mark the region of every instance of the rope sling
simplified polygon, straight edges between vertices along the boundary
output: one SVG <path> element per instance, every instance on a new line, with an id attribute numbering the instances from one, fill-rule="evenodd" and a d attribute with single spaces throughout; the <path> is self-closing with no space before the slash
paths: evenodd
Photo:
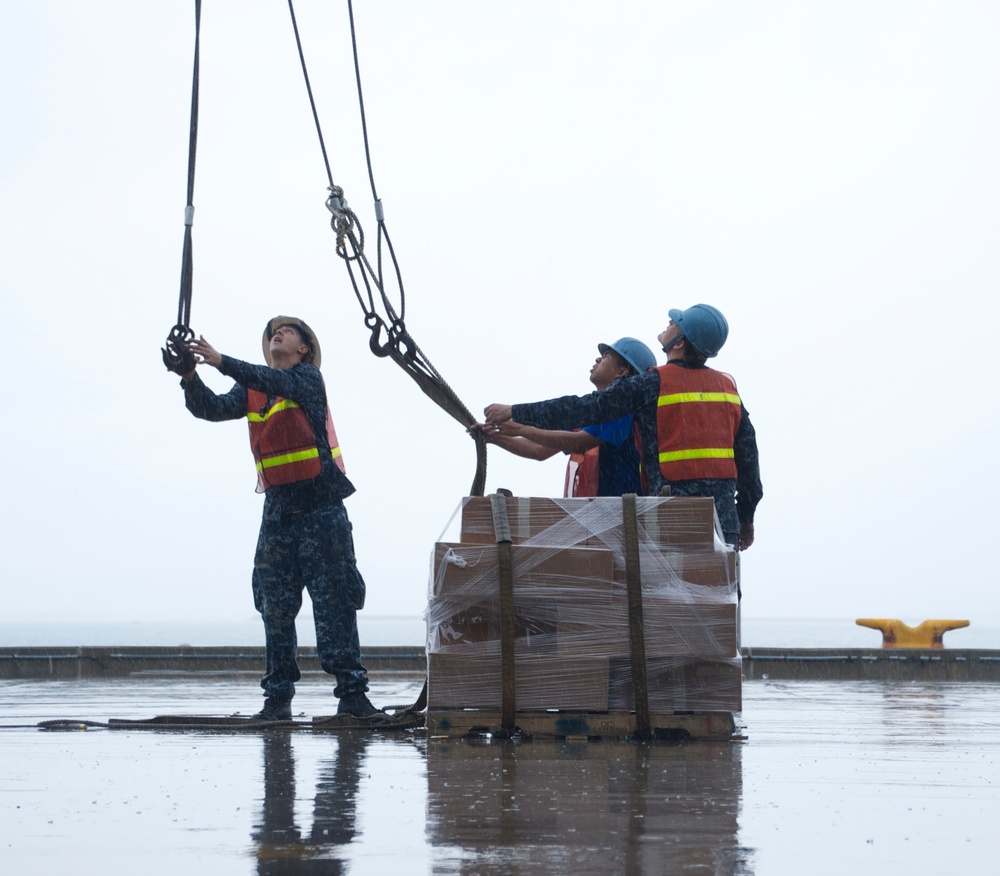
<path id="1" fill-rule="evenodd" d="M 187 198 L 184 217 L 185 228 L 183 241 L 181 277 L 177 321 L 171 330 L 161 351 L 164 364 L 170 370 L 180 374 L 188 374 L 196 368 L 196 361 L 187 346 L 187 342 L 193 339 L 194 334 L 190 327 L 190 320 L 193 280 L 193 243 L 192 232 L 194 213 L 193 202 L 197 141 L 199 82 L 201 0 L 195 0 L 195 39 L 188 161 Z"/>
<path id="2" fill-rule="evenodd" d="M 349 207 L 343 191 L 334 181 L 310 81 L 292 0 L 287 1 L 303 75 L 327 176 L 329 195 L 325 204 L 331 215 L 331 226 L 336 236 L 336 252 L 343 259 L 356 297 L 364 315 L 364 322 L 370 333 L 369 347 L 376 356 L 391 359 L 407 373 L 427 396 L 465 428 L 477 421 L 410 335 L 405 326 L 405 294 L 400 267 L 384 219 L 384 212 L 374 181 L 363 98 L 352 1 L 348 1 L 353 56 L 367 167 L 377 223 L 376 255 L 374 268 L 365 251 L 365 235 L 358 217 Z M 192 252 L 193 198 L 197 135 L 201 0 L 195 0 L 196 28 L 189 147 L 187 201 L 177 322 L 171 330 L 161 351 L 165 367 L 180 374 L 190 373 L 196 365 L 186 344 L 195 336 L 190 326 L 193 273 Z M 481 432 L 472 433 L 475 441 L 477 462 L 470 496 L 483 496 L 486 482 L 486 442 Z M 383 250 L 387 253 L 399 295 L 398 309 L 386 293 Z M 379 301 L 385 316 L 378 311 Z"/>

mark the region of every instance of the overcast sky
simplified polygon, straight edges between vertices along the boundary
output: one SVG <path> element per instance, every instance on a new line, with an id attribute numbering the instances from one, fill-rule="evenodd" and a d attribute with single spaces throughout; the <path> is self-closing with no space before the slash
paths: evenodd
<path id="1" fill-rule="evenodd" d="M 374 174 L 407 287 L 407 325 L 418 344 L 470 409 L 586 391 L 597 344 L 633 334 L 655 348 L 669 308 L 711 302 L 729 317 L 730 340 L 714 364 L 734 375 L 757 430 L 765 495 L 743 568 L 744 618 L 946 617 L 1000 628 L 996 573 L 996 344 L 1000 183 L 1000 5 L 992 2 L 515 2 L 359 2 L 355 11 Z M 249 579 L 261 508 L 244 423 L 208 424 L 191 418 L 158 350 L 176 318 L 186 184 L 194 2 L 7 2 L 0 9 L 2 295 L 9 333 L 2 354 L 8 380 L 0 593 L 7 622 L 119 620 L 203 621 L 253 617 Z M 355 494 L 348 502 L 371 615 L 422 615 L 430 553 L 475 475 L 474 443 L 394 363 L 375 358 L 328 223 L 325 176 L 284 2 L 206 0 L 203 11 L 200 135 L 195 196 L 193 328 L 226 354 L 258 362 L 263 324 L 278 312 L 304 317 L 321 337 L 329 396 Z M 375 228 L 361 138 L 346 2 L 301 0 L 295 5 L 334 175 L 373 238 Z M 536 496 L 561 494 L 564 461 L 532 462 L 490 450 L 488 486 Z M 231 383 L 213 371 L 202 376 L 220 392 Z"/>

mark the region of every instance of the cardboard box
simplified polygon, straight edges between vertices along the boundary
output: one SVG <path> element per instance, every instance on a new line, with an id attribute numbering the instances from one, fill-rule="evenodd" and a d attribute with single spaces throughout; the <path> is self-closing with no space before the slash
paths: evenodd
<path id="1" fill-rule="evenodd" d="M 687 586 L 728 588 L 735 601 L 736 587 L 736 552 L 730 549 L 706 551 L 702 550 L 679 551 L 650 548 L 640 549 L 640 564 L 644 586 L 648 588 L 674 588 Z M 692 597 L 697 599 L 696 591 L 692 590 Z"/>
<path id="2" fill-rule="evenodd" d="M 630 647 L 627 601 L 622 597 L 606 602 L 569 605 L 546 605 L 540 602 L 526 602 L 515 609 L 515 648 L 517 653 L 558 653 L 561 659 L 628 656 Z M 738 656 L 735 603 L 686 603 L 647 594 L 643 598 L 644 638 L 647 657 L 688 657 L 708 659 L 726 659 Z M 436 603 L 428 612 L 428 650 L 434 653 L 499 655 L 501 630 L 498 606 L 477 606 L 456 608 L 452 602 Z"/>
<path id="3" fill-rule="evenodd" d="M 646 657 L 679 657 L 713 659 L 726 659 L 738 656 L 736 614 L 736 603 L 684 603 L 665 598 L 643 594 L 643 624 Z M 560 656 L 607 657 L 629 656 L 630 644 L 627 600 L 616 599 L 604 611 L 584 613 L 560 608 L 557 619 L 555 639 Z"/>
<path id="4" fill-rule="evenodd" d="M 593 503 L 610 501 L 590 498 L 578 499 L 560 499 L 525 497 L 506 497 L 508 523 L 512 543 L 516 545 L 535 540 L 544 545 L 571 547 L 586 544 L 592 535 L 592 513 L 607 513 L 613 508 L 606 504 L 599 508 Z M 460 542 L 464 544 L 497 544 L 490 497 L 469 497 L 463 500 Z M 620 511 L 620 500 L 610 500 Z"/>
<path id="5" fill-rule="evenodd" d="M 623 598 L 616 598 L 605 605 L 587 610 L 577 606 L 560 606 L 557 614 L 556 633 L 556 646 L 561 659 L 607 657 L 628 652 L 629 643 L 627 603 Z"/>
<path id="6" fill-rule="evenodd" d="M 643 616 L 644 638 L 647 659 L 662 657 L 688 657 L 715 660 L 723 660 L 740 657 L 737 642 L 737 607 L 735 602 L 715 603 L 680 603 L 674 600 L 651 595 L 643 595 Z"/>
<path id="7" fill-rule="evenodd" d="M 641 548 L 639 557 L 641 580 L 643 592 L 669 596 L 679 601 L 702 602 L 736 601 L 737 593 L 735 552 L 730 550 L 705 551 L 701 550 L 680 551 Z M 616 556 L 615 569 L 616 592 L 623 593 L 627 590 L 625 562 L 623 557 Z"/>
<path id="8" fill-rule="evenodd" d="M 717 525 L 714 501 L 711 497 L 669 497 L 663 498 L 650 497 L 637 499 L 637 514 L 640 532 L 644 534 L 643 542 L 663 547 L 670 546 L 678 550 L 688 550 L 695 549 L 714 550 Z"/>
<path id="9" fill-rule="evenodd" d="M 680 657 L 647 658 L 647 684 L 650 712 L 706 712 L 713 711 L 740 712 L 742 707 L 742 667 L 740 658 L 725 660 L 699 660 Z M 630 660 L 626 657 L 610 659 L 609 710 L 614 711 L 634 711 L 634 693 Z"/>
<path id="10" fill-rule="evenodd" d="M 617 497 L 566 499 L 509 497 L 505 500 L 512 543 L 565 547 L 582 546 L 607 547 L 620 554 L 623 550 L 622 501 Z M 717 525 L 713 498 L 707 497 L 637 497 L 636 505 L 640 542 L 660 548 L 714 550 Z M 467 497 L 463 502 L 460 540 L 464 544 L 496 544 L 490 497 Z"/>
<path id="11" fill-rule="evenodd" d="M 476 606 L 453 612 L 449 603 L 438 603 L 443 612 L 428 611 L 428 651 L 432 653 L 500 655 L 501 626 L 499 612 L 483 606 Z M 531 604 L 527 609 L 515 610 L 514 636 L 515 654 L 542 653 L 555 653 L 557 638 L 556 608 Z"/>
<path id="12" fill-rule="evenodd" d="M 609 665 L 607 659 L 579 658 L 565 660 L 533 655 L 517 655 L 515 662 L 516 708 L 519 712 L 555 709 L 573 709 L 587 711 L 606 711 L 608 707 Z M 500 656 L 485 655 L 429 653 L 428 658 L 428 709 L 500 709 L 503 703 Z"/>
<path id="13" fill-rule="evenodd" d="M 614 587 L 614 556 L 610 551 L 590 548 L 557 549 L 516 545 L 511 548 L 515 606 L 530 601 L 552 604 L 567 603 L 586 604 L 592 601 L 609 601 Z M 498 549 L 496 545 L 473 545 L 438 543 L 435 547 L 429 603 L 445 602 L 478 606 L 499 614 L 499 590 Z"/>
<path id="14" fill-rule="evenodd" d="M 711 497 L 638 497 L 636 503 L 639 552 L 668 552 L 715 551 L 717 547 L 716 536 L 721 545 L 721 531 L 717 532 L 717 525 L 714 501 Z M 616 499 L 604 499 L 595 501 L 611 502 L 616 511 L 614 525 L 592 535 L 591 544 L 605 546 L 623 557 L 625 552 L 625 536 L 620 502 Z"/>

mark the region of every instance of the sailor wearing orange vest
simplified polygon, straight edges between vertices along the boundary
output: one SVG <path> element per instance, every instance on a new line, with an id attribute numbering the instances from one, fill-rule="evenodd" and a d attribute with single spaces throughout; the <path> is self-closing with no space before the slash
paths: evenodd
<path id="1" fill-rule="evenodd" d="M 194 369 L 183 376 L 186 406 L 198 418 L 213 421 L 247 418 L 257 473 L 257 492 L 264 492 L 264 507 L 253 572 L 254 602 L 263 619 L 266 637 L 266 672 L 261 682 L 266 700 L 256 717 L 263 720 L 290 720 L 291 703 L 299 677 L 295 621 L 302 602 L 303 587 L 309 591 L 315 618 L 318 654 L 323 669 L 337 678 L 338 714 L 374 720 L 385 718 L 367 699 L 368 677 L 361 660 L 356 615 L 365 601 L 365 583 L 356 565 L 351 525 L 342 501 L 356 490 L 347 477 L 327 402 L 324 381 L 319 370 L 321 351 L 314 332 L 299 318 L 278 316 L 268 322 L 261 342 L 267 366 L 253 365 L 218 353 L 202 336 L 188 345 L 196 363 L 209 365 L 237 381 L 226 394 L 217 395 L 203 383 Z"/>
<path id="2" fill-rule="evenodd" d="M 514 454 L 539 461 L 548 459 L 561 451 L 570 455 L 564 486 L 564 497 L 618 496 L 628 493 L 644 493 L 640 476 L 640 459 L 631 413 L 608 422 L 587 426 L 575 431 L 544 430 L 509 421 L 494 428 L 487 428 L 482 424 L 475 424 L 469 432 L 482 431 L 487 441 Z M 626 336 L 611 344 L 598 344 L 599 356 L 590 370 L 590 380 L 599 392 L 604 390 L 620 379 L 643 372 L 655 366 L 655 356 L 645 343 Z"/>
<path id="3" fill-rule="evenodd" d="M 312 427 L 300 405 L 289 399 L 278 399 L 272 404 L 265 393 L 247 389 L 247 418 L 249 423 L 251 448 L 256 464 L 258 476 L 258 492 L 264 492 L 268 487 L 302 481 L 319 476 L 321 472 L 320 450 Z M 331 415 L 328 407 L 325 429 L 331 457 L 342 473 L 346 471 Z"/>
<path id="4" fill-rule="evenodd" d="M 512 405 L 492 404 L 485 409 L 486 423 L 498 425 L 510 421 L 545 429 L 571 429 L 585 423 L 599 422 L 631 413 L 635 415 L 642 443 L 644 474 L 648 477 L 650 494 L 659 495 L 663 486 L 669 486 L 673 495 L 713 497 L 725 540 L 742 551 L 754 542 L 754 512 L 762 496 L 755 432 L 732 377 L 706 366 L 706 359 L 716 356 L 728 337 L 728 324 L 720 311 L 710 305 L 698 304 L 684 310 L 669 310 L 670 322 L 658 338 L 667 356 L 667 364 L 643 374 L 621 380 L 607 390 L 582 397 L 569 396 L 536 403 Z"/>

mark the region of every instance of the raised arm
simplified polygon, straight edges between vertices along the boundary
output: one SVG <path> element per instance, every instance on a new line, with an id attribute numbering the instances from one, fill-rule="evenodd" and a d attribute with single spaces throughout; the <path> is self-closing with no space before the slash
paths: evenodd
<path id="1" fill-rule="evenodd" d="M 539 402 L 509 406 L 503 405 L 492 405 L 486 408 L 487 422 L 498 424 L 510 418 L 522 424 L 549 430 L 569 430 L 592 424 L 606 422 L 635 412 L 650 404 L 655 404 L 659 388 L 659 377 L 655 370 L 619 380 L 606 389 L 583 396 L 566 396 Z"/>

